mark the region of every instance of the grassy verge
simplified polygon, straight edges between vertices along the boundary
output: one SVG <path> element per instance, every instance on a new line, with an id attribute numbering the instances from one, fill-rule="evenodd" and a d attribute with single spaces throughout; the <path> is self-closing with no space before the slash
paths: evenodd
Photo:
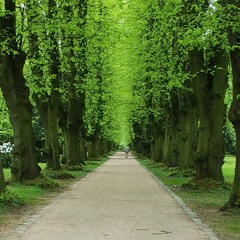
<path id="1" fill-rule="evenodd" d="M 48 181 L 46 182 L 51 184 L 50 185 L 59 186 L 58 188 L 48 188 L 49 184 L 44 187 L 38 183 L 40 181 L 35 181 L 24 184 L 14 184 L 7 187 L 8 192 L 11 193 L 8 195 L 16 197 L 10 205 L 1 203 L 1 198 L 0 201 L 0 226 L 12 220 L 7 218 L 9 218 L 9 214 L 19 214 L 23 202 L 25 206 L 32 207 L 47 204 L 48 200 L 53 194 L 57 194 L 65 189 L 75 181 L 80 179 L 84 177 L 89 173 L 93 171 L 98 167 L 104 163 L 108 158 L 106 157 L 101 159 L 97 160 L 86 161 L 86 165 L 81 168 L 75 170 L 69 171 L 64 171 L 64 175 L 66 173 L 72 177 L 64 177 L 60 179 L 55 178 L 58 174 L 57 172 L 51 175 L 54 171 L 48 172 L 45 168 L 46 164 L 42 163 L 39 164 L 42 170 L 42 174 L 47 176 Z M 10 169 L 4 169 L 4 175 L 7 182 L 11 176 Z M 53 176 L 53 179 L 52 179 L 48 176 Z M 63 171 L 58 171 L 62 173 Z"/>
<path id="2" fill-rule="evenodd" d="M 181 197 L 186 204 L 196 212 L 203 222 L 207 223 L 218 235 L 219 239 L 224 240 L 236 240 L 240 239 L 240 230 L 239 226 L 240 218 L 240 210 L 231 210 L 224 212 L 220 212 L 219 209 L 221 207 L 228 201 L 230 195 L 231 189 L 231 185 L 233 181 L 234 173 L 235 162 L 235 158 L 230 156 L 226 156 L 223 168 L 224 176 L 226 181 L 229 185 L 225 184 L 211 188 L 206 188 L 205 186 L 194 189 L 180 187 L 185 183 L 192 179 L 191 172 L 181 172 L 174 168 L 170 169 L 165 167 L 160 164 L 156 164 L 147 159 L 139 159 L 140 163 L 141 163 L 155 175 L 162 180 L 164 184 L 173 190 L 177 195 Z"/>

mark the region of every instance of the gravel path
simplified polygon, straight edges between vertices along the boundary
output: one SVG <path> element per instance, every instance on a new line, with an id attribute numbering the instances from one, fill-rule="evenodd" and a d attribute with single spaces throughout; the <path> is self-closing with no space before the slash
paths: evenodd
<path id="1" fill-rule="evenodd" d="M 193 213 L 193 221 L 185 211 L 189 209 L 182 203 L 177 203 L 176 199 L 155 179 L 132 157 L 125 159 L 123 153 L 118 153 L 94 172 L 75 184 L 72 188 L 59 196 L 52 204 L 45 207 L 23 224 L 19 225 L 14 233 L 5 239 L 19 240 L 155 240 L 159 239 L 163 240 L 168 239 L 175 240 L 196 240 L 217 239 L 211 231 L 203 226 Z"/>

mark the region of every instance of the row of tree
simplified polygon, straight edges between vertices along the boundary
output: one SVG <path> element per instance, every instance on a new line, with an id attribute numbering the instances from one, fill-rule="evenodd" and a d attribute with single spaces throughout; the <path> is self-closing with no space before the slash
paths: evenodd
<path id="1" fill-rule="evenodd" d="M 140 1 L 96 0 L 71 1 L 55 0 L 23 1 L 5 0 L 0 6 L 0 84 L 10 117 L 14 135 L 14 160 L 12 166 L 13 181 L 20 181 L 24 179 L 37 177 L 39 172 L 34 130 L 32 126 L 33 111 L 40 118 L 44 133 L 45 146 L 38 151 L 45 155 L 47 168 L 60 169 L 60 149 L 64 149 L 63 155 L 69 165 L 82 164 L 87 157 L 97 157 L 110 149 L 111 143 L 126 144 L 132 141 L 137 152 L 149 156 L 156 161 L 161 161 L 169 166 L 178 166 L 183 169 L 195 167 L 197 173 L 196 179 L 211 178 L 223 182 L 222 166 L 224 162 L 226 135 L 236 129 L 236 147 L 237 163 L 233 190 L 229 202 L 232 206 L 239 198 L 240 191 L 239 110 L 239 38 L 239 2 L 235 0 L 220 0 L 216 1 L 204 0 L 154 0 Z M 229 119 L 225 117 L 229 108 Z M 63 141 L 59 141 L 61 134 Z"/>
<path id="2" fill-rule="evenodd" d="M 144 73 L 135 85 L 135 91 L 136 99 L 141 98 L 133 115 L 133 123 L 135 135 L 134 146 L 139 153 L 150 156 L 153 160 L 162 162 L 169 166 L 178 166 L 182 169 L 191 168 L 196 168 L 196 179 L 210 178 L 220 181 L 224 180 L 222 169 L 226 150 L 225 145 L 224 130 L 231 128 L 226 122 L 227 106 L 230 101 L 229 96 L 226 92 L 227 88 L 232 89 L 232 101 L 228 116 L 236 132 L 236 169 L 233 190 L 228 204 L 233 205 L 240 199 L 240 185 L 239 122 L 239 92 L 240 88 L 239 67 L 240 54 L 239 27 L 240 6 L 239 1 L 230 0 L 212 1 L 205 0 L 197 1 L 193 0 L 179 1 L 168 0 L 166 1 L 150 1 L 146 2 L 148 11 L 144 16 L 145 20 L 145 27 L 142 40 L 145 47 L 142 53 L 146 58 L 142 60 L 145 64 Z"/>
<path id="3" fill-rule="evenodd" d="M 110 34 L 116 30 L 111 28 L 111 23 L 108 19 L 110 14 L 108 8 L 109 3 L 101 1 L 86 0 L 80 1 L 47 0 L 41 1 L 27 0 L 23 1 L 13 0 L 4 0 L 0 6 L 0 85 L 10 119 L 13 131 L 13 160 L 11 168 L 12 176 L 12 181 L 20 181 L 30 178 L 36 178 L 41 173 L 37 162 L 40 155 L 44 156 L 48 169 L 57 170 L 61 168 L 61 157 L 69 165 L 82 165 L 87 158 L 96 158 L 110 151 L 116 141 L 116 131 L 119 127 L 112 119 L 118 99 L 112 99 L 115 92 L 111 90 L 115 85 L 111 81 L 111 71 L 109 41 L 115 44 Z M 40 148 L 36 143 L 36 133 L 33 127 L 33 119 L 40 119 L 44 134 L 44 146 Z M 1 165 L 0 174 L 1 190 L 4 191 L 4 177 Z M 2 134 L 4 129 L 0 129 Z"/>

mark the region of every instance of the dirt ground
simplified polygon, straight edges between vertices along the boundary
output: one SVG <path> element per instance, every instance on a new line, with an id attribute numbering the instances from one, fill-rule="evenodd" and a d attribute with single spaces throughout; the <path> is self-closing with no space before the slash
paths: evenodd
<path id="1" fill-rule="evenodd" d="M 23 222 L 15 227 L 13 232 L 7 235 L 0 235 L 0 239 L 21 240 L 106 240 L 155 240 L 159 239 L 163 240 L 167 239 L 178 240 L 216 240 L 215 235 L 207 227 L 203 226 L 200 220 L 180 201 L 175 197 L 150 174 L 132 157 L 125 159 L 124 154 L 120 152 L 113 156 L 104 164 L 94 172 L 89 175 L 72 186 L 71 189 L 55 197 L 52 203 L 25 217 Z"/>

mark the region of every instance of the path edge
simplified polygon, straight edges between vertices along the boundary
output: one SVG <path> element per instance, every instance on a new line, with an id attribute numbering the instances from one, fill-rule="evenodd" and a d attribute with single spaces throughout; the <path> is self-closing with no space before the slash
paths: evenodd
<path id="1" fill-rule="evenodd" d="M 179 196 L 163 183 L 161 179 L 160 179 L 153 173 L 148 169 L 139 161 L 138 161 L 136 157 L 136 160 L 142 168 L 146 170 L 155 181 L 171 196 L 184 211 L 190 218 L 193 222 L 198 225 L 198 226 L 209 239 L 210 240 L 219 240 L 219 239 L 214 231 L 206 224 L 202 222 L 202 221 L 192 209 L 182 200 Z"/>

